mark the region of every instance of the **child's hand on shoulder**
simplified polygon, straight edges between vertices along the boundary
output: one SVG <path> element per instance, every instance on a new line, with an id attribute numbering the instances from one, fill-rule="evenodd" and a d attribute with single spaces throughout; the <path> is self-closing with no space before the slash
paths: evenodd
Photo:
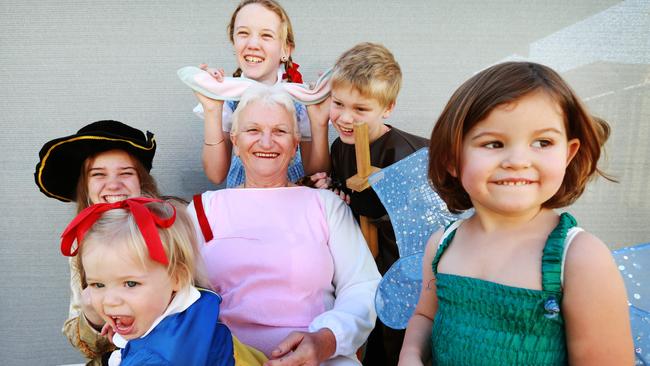
<path id="1" fill-rule="evenodd" d="M 341 189 L 333 189 L 332 191 L 340 197 L 346 204 L 350 205 L 350 196 Z"/>
<path id="2" fill-rule="evenodd" d="M 350 203 L 350 196 L 343 191 L 341 184 L 335 181 L 325 172 L 320 172 L 314 174 L 310 176 L 305 176 L 295 183 L 298 185 L 305 186 L 313 188 L 322 189 L 328 189 L 332 191 L 337 195 L 345 202 L 349 205 Z"/>
<path id="3" fill-rule="evenodd" d="M 312 175 L 308 178 L 311 180 L 311 183 L 314 188 L 325 189 L 329 189 L 331 184 L 331 179 L 326 172 L 320 172 Z"/>

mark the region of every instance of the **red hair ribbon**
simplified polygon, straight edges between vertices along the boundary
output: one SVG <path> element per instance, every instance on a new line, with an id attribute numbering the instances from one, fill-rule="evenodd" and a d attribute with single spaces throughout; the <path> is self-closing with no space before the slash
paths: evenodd
<path id="1" fill-rule="evenodd" d="M 147 246 L 151 259 L 165 265 L 169 263 L 166 255 L 158 232 L 156 227 L 167 228 L 174 223 L 176 215 L 176 210 L 172 204 L 173 213 L 169 218 L 163 218 L 158 216 L 150 211 L 145 205 L 147 203 L 164 201 L 157 199 L 138 197 L 112 203 L 101 203 L 90 206 L 79 213 L 70 223 L 62 234 L 61 251 L 64 256 L 75 256 L 86 233 L 101 216 L 105 212 L 114 209 L 123 209 L 130 210 Z M 78 245 L 76 249 L 72 250 L 72 245 L 76 239 Z"/>
<path id="2" fill-rule="evenodd" d="M 292 62 L 292 66 L 288 68 L 287 69 L 285 65 L 285 72 L 282 77 L 283 80 L 287 80 L 294 83 L 303 83 L 302 75 L 301 74 L 298 70 L 298 69 L 300 65 L 294 62 Z"/>

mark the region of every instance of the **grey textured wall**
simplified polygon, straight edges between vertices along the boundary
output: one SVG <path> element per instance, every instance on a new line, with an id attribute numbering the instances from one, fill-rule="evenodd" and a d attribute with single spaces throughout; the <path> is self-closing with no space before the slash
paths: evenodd
<path id="1" fill-rule="evenodd" d="M 233 55 L 225 34 L 226 21 L 235 6 L 236 1 L 60 1 L 3 0 L 0 5 L 0 109 L 2 182 L 0 192 L 3 212 L 0 224 L 0 365 L 49 365 L 82 361 L 59 331 L 68 311 L 68 267 L 58 248 L 58 237 L 73 214 L 74 207 L 44 197 L 32 181 L 38 151 L 45 141 L 75 132 L 81 126 L 98 119 L 116 119 L 156 133 L 159 148 L 152 170 L 164 193 L 187 197 L 212 187 L 203 175 L 200 160 L 202 122 L 189 113 L 196 100 L 174 73 L 179 67 L 206 62 L 233 70 Z M 391 123 L 410 132 L 428 136 L 437 115 L 453 90 L 464 80 L 484 67 L 503 60 L 528 59 L 545 63 L 561 72 L 595 112 L 611 122 L 613 130 L 604 167 L 620 179 L 619 185 L 597 180 L 571 209 L 583 225 L 613 247 L 650 241 L 650 147 L 650 1 L 577 0 L 529 1 L 370 1 L 310 1 L 284 0 L 298 38 L 295 58 L 307 80 L 315 79 L 318 72 L 331 65 L 340 53 L 360 41 L 382 42 L 394 52 L 404 71 L 404 87 Z"/>

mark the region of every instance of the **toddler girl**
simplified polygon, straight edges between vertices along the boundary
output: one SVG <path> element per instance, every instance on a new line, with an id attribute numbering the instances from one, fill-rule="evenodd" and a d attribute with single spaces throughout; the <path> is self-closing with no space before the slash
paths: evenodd
<path id="1" fill-rule="evenodd" d="M 475 214 L 468 219 L 456 222 L 431 237 L 425 251 L 421 294 L 414 314 L 409 323 L 400 358 L 401 365 L 419 365 L 433 358 L 433 365 L 628 365 L 633 364 L 633 348 L 624 285 L 609 250 L 598 238 L 578 228 L 576 220 L 568 213 L 557 214 L 554 210 L 571 204 L 581 195 L 588 180 L 595 175 L 605 175 L 596 167 L 602 148 L 610 132 L 605 122 L 592 117 L 575 94 L 558 74 L 546 66 L 527 62 L 509 62 L 490 67 L 466 81 L 452 96 L 435 125 L 431 138 L 429 179 L 452 213 L 474 208 Z"/>
<path id="2" fill-rule="evenodd" d="M 92 306 L 105 322 L 102 333 L 108 335 L 119 349 L 110 356 L 108 365 L 234 365 L 239 362 L 246 365 L 261 365 L 265 359 L 262 354 L 239 343 L 224 324 L 218 322 L 220 296 L 213 292 L 194 287 L 195 280 L 201 280 L 198 251 L 193 226 L 184 209 L 168 202 L 147 198 L 129 198 L 120 202 L 95 204 L 82 211 L 68 226 L 62 236 L 61 250 L 66 257 L 80 254 L 76 258 L 82 281 L 88 283 Z"/>

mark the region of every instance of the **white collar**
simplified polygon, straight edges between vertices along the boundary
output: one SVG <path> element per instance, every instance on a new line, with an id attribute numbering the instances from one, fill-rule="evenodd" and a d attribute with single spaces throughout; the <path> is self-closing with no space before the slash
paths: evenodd
<path id="1" fill-rule="evenodd" d="M 177 292 L 164 313 L 155 320 L 147 332 L 143 334 L 140 338 L 144 338 L 166 317 L 178 313 L 183 312 L 199 299 L 201 296 L 200 292 L 194 286 L 190 285 Z M 115 345 L 119 348 L 124 348 L 128 341 L 119 334 L 115 333 L 112 340 Z"/>

